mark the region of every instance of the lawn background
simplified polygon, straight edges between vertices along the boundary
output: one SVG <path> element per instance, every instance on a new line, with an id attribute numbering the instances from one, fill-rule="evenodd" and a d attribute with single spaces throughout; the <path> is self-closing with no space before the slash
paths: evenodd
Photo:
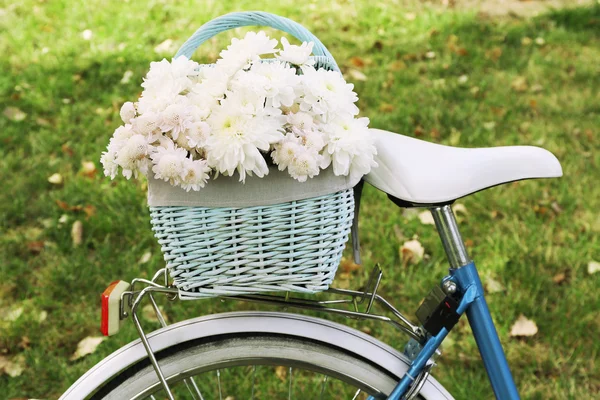
<path id="1" fill-rule="evenodd" d="M 467 210 L 459 215 L 462 233 L 485 281 L 497 280 L 506 290 L 489 294 L 488 301 L 523 399 L 586 399 L 600 396 L 599 342 L 600 274 L 587 274 L 588 262 L 600 260 L 599 170 L 600 82 L 600 5 L 547 12 L 531 19 L 516 15 L 490 16 L 465 8 L 407 1 L 262 1 L 23 1 L 16 4 L 0 2 L 0 177 L 0 276 L 0 360 L 24 367 L 20 376 L 0 375 L 2 398 L 56 398 L 93 364 L 136 337 L 132 326 L 101 344 L 95 353 L 75 362 L 69 360 L 81 338 L 98 335 L 98 295 L 112 280 L 148 276 L 164 264 L 150 228 L 143 181 L 129 182 L 121 178 L 113 182 L 82 167 L 83 161 L 93 161 L 99 169 L 99 156 L 119 122 L 118 110 L 122 102 L 138 98 L 141 79 L 151 61 L 172 55 L 181 43 L 203 23 L 225 12 L 260 9 L 285 16 L 304 24 L 326 44 L 359 94 L 362 115 L 370 117 L 372 126 L 439 143 L 465 147 L 528 144 L 546 147 L 561 160 L 565 175 L 562 179 L 519 182 L 483 191 L 458 202 Z M 360 219 L 364 268 L 339 274 L 335 285 L 357 287 L 364 283 L 371 265 L 381 263 L 385 272 L 381 293 L 394 298 L 399 308 L 411 314 L 428 290 L 442 277 L 447 267 L 438 238 L 431 226 L 421 224 L 415 213 L 398 209 L 381 193 L 367 186 Z M 459 399 L 487 399 L 493 397 L 467 324 L 463 320 L 450 336 L 434 375 Z M 170 304 L 165 309 L 171 321 L 236 308 L 233 304 L 211 301 Z M 384 326 L 354 321 L 355 326 L 401 349 L 405 340 Z M 521 313 L 536 322 L 540 332 L 529 339 L 510 338 L 510 328 Z M 427 256 L 416 264 L 405 263 L 398 251 L 403 242 L 417 236 Z M 211 40 L 196 53 L 197 61 L 210 62 L 238 30 Z M 83 223 L 83 244 L 74 248 L 70 232 L 75 221 Z M 47 182 L 57 172 L 64 180 L 60 185 Z M 138 262 L 149 251 L 149 262 Z"/>

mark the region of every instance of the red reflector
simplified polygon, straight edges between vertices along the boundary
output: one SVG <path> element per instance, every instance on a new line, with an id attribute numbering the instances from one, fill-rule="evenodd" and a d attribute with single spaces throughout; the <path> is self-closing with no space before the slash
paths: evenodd
<path id="1" fill-rule="evenodd" d="M 448 306 L 446 307 L 450 309 L 451 307 L 449 303 L 447 302 L 445 302 L 445 305 Z"/>
<path id="2" fill-rule="evenodd" d="M 104 336 L 108 336 L 109 312 L 109 298 L 112 292 L 120 281 L 116 280 L 109 285 L 101 295 L 101 310 L 102 308 L 101 315 L 101 332 Z"/>

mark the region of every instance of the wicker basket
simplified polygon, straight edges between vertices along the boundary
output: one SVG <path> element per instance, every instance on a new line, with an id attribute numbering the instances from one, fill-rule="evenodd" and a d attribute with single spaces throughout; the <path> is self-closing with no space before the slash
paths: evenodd
<path id="1" fill-rule="evenodd" d="M 271 204 L 254 205 L 251 201 L 243 206 L 222 207 L 190 205 L 188 201 L 173 203 L 187 206 L 150 204 L 152 226 L 164 254 L 168 269 L 181 297 L 185 299 L 274 291 L 287 291 L 311 293 L 326 290 L 334 277 L 351 228 L 354 211 L 354 199 L 351 185 L 346 184 L 341 190 L 323 178 L 322 184 L 327 194 L 310 197 L 298 196 L 292 200 Z M 316 66 L 340 71 L 331 55 L 318 39 L 300 25 L 290 20 L 263 12 L 245 12 L 225 15 L 205 24 L 181 47 L 176 56 L 184 55 L 189 58 L 199 45 L 220 32 L 237 27 L 250 25 L 269 26 L 288 32 L 303 41 L 313 41 Z M 238 182 L 233 197 L 244 198 L 247 187 Z M 206 189 L 227 181 L 223 177 L 209 183 Z M 268 185 L 270 175 L 260 180 L 263 185 Z M 157 183 L 149 180 L 150 193 Z M 200 199 L 203 194 L 202 190 L 196 194 Z M 321 175 L 312 179 L 318 180 Z"/>

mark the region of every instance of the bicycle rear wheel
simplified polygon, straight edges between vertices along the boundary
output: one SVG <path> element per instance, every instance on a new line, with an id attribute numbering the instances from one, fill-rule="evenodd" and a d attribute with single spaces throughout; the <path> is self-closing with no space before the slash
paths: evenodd
<path id="1" fill-rule="evenodd" d="M 160 359 L 161 368 L 168 379 L 176 398 L 219 399 L 233 398 L 238 399 L 312 399 L 351 398 L 363 399 L 370 395 L 378 399 L 382 398 L 394 388 L 397 379 L 379 368 L 336 348 L 287 336 L 262 334 L 212 338 L 213 340 L 183 345 L 170 351 Z M 93 398 L 111 400 L 134 399 L 146 399 L 162 390 L 151 364 L 142 368 L 124 373 L 108 387 L 108 393 L 100 393 Z M 184 378 L 190 378 L 185 385 Z"/>
<path id="2" fill-rule="evenodd" d="M 253 312 L 214 315 L 172 325 L 148 335 L 162 370 L 177 398 L 208 399 L 365 399 L 369 396 L 385 399 L 407 369 L 408 361 L 403 355 L 369 336 L 345 326 L 315 318 L 293 314 Z M 81 378 L 61 399 L 81 398 L 104 399 L 128 399 L 163 398 L 157 376 L 146 358 L 142 358 L 140 343 L 135 342 L 110 356 Z M 421 393 L 424 399 L 452 399 L 451 395 L 440 386 L 433 378 L 429 378 Z M 82 388 L 89 390 L 92 397 L 82 395 Z M 131 362 L 123 367 L 123 362 Z"/>

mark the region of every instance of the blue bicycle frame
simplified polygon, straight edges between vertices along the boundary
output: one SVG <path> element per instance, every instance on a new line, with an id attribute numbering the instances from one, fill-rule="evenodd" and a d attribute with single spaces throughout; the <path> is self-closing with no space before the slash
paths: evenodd
<path id="1" fill-rule="evenodd" d="M 520 398 L 494 325 L 484 295 L 484 291 L 475 265 L 469 258 L 458 229 L 454 215 L 450 206 L 444 206 L 431 208 L 434 219 L 450 264 L 450 273 L 444 280 L 452 280 L 457 284 L 460 295 L 460 301 L 457 311 L 459 315 L 466 313 L 496 398 L 503 400 L 516 400 Z M 443 327 L 437 335 L 429 337 L 419 353 L 413 360 L 409 369 L 389 396 L 387 400 L 400 400 L 408 391 L 412 383 L 425 367 L 448 334 L 448 330 Z"/>

